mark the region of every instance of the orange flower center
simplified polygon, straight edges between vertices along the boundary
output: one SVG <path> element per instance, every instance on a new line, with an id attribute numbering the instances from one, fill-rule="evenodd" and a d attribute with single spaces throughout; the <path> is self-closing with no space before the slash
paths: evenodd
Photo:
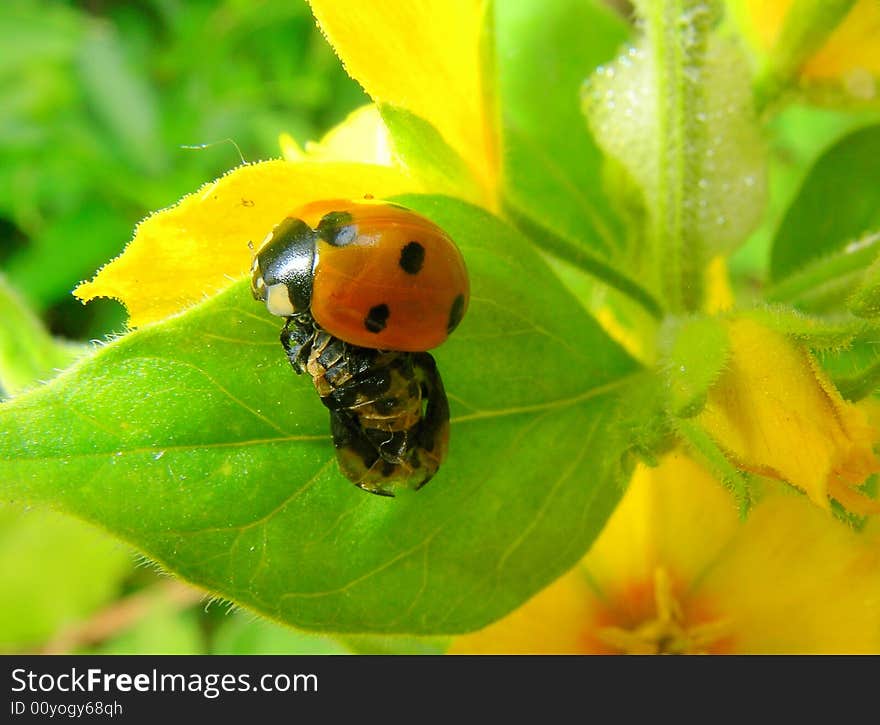
<path id="1" fill-rule="evenodd" d="M 690 602 L 688 608 L 683 608 L 675 593 L 672 580 L 664 567 L 656 567 L 653 579 L 647 586 L 633 588 L 617 610 L 608 612 L 608 624 L 599 628 L 596 637 L 609 652 L 623 654 L 692 654 L 715 653 L 726 651 L 729 640 L 729 626 L 725 620 L 708 615 L 708 609 Z"/>

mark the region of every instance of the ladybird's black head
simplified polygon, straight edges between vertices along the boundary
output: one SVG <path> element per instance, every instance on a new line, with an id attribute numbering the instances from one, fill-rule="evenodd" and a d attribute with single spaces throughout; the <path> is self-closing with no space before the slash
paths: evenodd
<path id="1" fill-rule="evenodd" d="M 317 235 L 306 223 L 298 219 L 287 218 L 272 231 L 256 255 L 252 266 L 251 289 L 255 299 L 265 302 L 271 313 L 286 317 L 309 310 L 313 285 Z"/>

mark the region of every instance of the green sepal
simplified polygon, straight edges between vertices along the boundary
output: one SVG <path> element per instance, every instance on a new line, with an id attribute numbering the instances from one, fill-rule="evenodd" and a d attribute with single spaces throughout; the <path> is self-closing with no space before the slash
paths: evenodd
<path id="1" fill-rule="evenodd" d="M 741 313 L 768 327 L 786 335 L 814 350 L 823 351 L 837 351 L 847 348 L 855 338 L 872 327 L 868 322 L 848 315 L 824 316 L 811 316 L 791 307 L 782 305 L 774 305 L 755 308 Z"/>
<path id="2" fill-rule="evenodd" d="M 728 489 L 736 501 L 741 519 L 745 519 L 755 501 L 756 493 L 750 476 L 736 467 L 705 430 L 692 420 L 676 419 L 675 425 L 678 432 L 691 450 Z"/>
<path id="3" fill-rule="evenodd" d="M 847 301 L 847 307 L 854 315 L 864 318 L 873 318 L 880 317 L 880 256 L 863 273 L 860 285 Z M 874 234 L 874 239 L 880 239 L 880 234 Z"/>
<path id="4" fill-rule="evenodd" d="M 857 372 L 846 376 L 832 376 L 833 383 L 844 399 L 854 402 L 867 398 L 880 387 L 880 360 L 876 360 Z"/>
<path id="5" fill-rule="evenodd" d="M 659 347 L 662 373 L 667 391 L 670 411 L 675 416 L 687 418 L 698 414 L 705 404 L 707 392 L 723 371 L 729 352 L 729 338 L 722 319 L 702 315 L 680 318 L 669 318 L 661 329 Z"/>

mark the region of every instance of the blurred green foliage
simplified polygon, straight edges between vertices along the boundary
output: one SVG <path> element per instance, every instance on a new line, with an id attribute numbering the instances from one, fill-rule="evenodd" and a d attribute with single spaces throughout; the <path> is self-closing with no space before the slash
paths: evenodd
<path id="1" fill-rule="evenodd" d="M 57 333 L 86 340 L 122 328 L 123 312 L 115 301 L 82 306 L 68 294 L 74 286 L 119 252 L 132 235 L 134 225 L 150 211 L 165 207 L 241 162 L 236 144 L 248 162 L 279 155 L 278 135 L 285 130 L 301 141 L 315 138 L 366 99 L 359 87 L 348 78 L 318 30 L 304 0 L 263 2 L 236 0 L 159 0 L 65 3 L 54 0 L 7 0 L 0 5 L 0 266 Z M 216 144 L 202 150 L 182 149 L 182 145 Z"/>
<path id="2" fill-rule="evenodd" d="M 101 338 L 124 327 L 124 309 L 108 299 L 84 307 L 70 295 L 72 288 L 121 251 L 139 220 L 241 163 L 240 153 L 248 162 L 279 156 L 278 134 L 288 132 L 301 142 L 318 137 L 367 98 L 347 75 L 316 27 L 305 0 L 167 0 L 63 2 L 56 0 L 4 0 L 0 5 L 0 267 L 10 287 L 2 322 L 14 338 L 16 319 L 32 324 L 14 301 L 20 297 L 56 334 L 71 339 Z M 0 651 L 62 650 L 116 652 L 294 651 L 299 645 L 296 632 L 279 641 L 280 628 L 242 614 L 229 617 L 224 607 L 167 595 L 164 582 L 151 568 L 137 568 L 135 556 L 123 545 L 91 527 L 60 515 L 31 511 L 4 502 L 0 510 Z M 48 362 L 23 367 L 20 375 L 45 373 Z M 91 617 L 107 630 L 89 631 L 84 625 Z M 323 643 L 319 648 L 345 651 L 341 645 Z"/>

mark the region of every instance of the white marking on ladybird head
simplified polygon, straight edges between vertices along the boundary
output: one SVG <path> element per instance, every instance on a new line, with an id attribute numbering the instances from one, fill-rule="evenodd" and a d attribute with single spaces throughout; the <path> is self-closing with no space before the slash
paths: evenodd
<path id="1" fill-rule="evenodd" d="M 295 314 L 295 310 L 291 302 L 286 285 L 282 283 L 278 283 L 267 287 L 266 303 L 268 311 L 275 315 L 286 317 L 291 316 Z"/>

